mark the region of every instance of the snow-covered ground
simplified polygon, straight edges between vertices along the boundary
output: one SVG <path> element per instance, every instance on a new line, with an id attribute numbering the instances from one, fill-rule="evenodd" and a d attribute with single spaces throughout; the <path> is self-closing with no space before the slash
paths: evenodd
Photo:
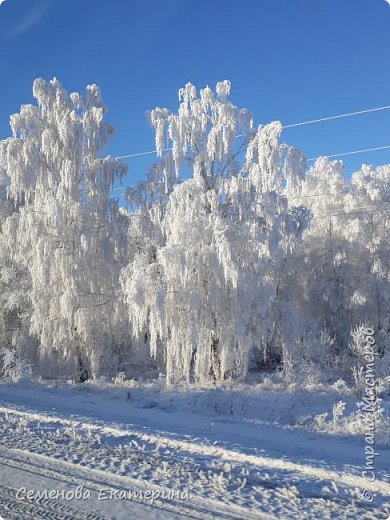
<path id="1" fill-rule="evenodd" d="M 0 514 L 4 519 L 45 518 L 65 519 L 90 518 L 124 519 L 210 518 L 260 519 L 329 518 L 387 519 L 390 514 L 390 447 L 385 437 L 378 438 L 375 461 L 375 481 L 369 482 L 362 474 L 366 462 L 364 438 L 353 430 L 351 419 L 356 402 L 353 396 L 336 388 L 320 389 L 281 390 L 269 380 L 267 384 L 217 388 L 165 389 L 163 383 L 146 384 L 126 383 L 111 385 L 100 382 L 74 385 L 65 383 L 0 385 Z M 332 406 L 341 400 L 346 403 L 345 417 L 332 419 Z"/>

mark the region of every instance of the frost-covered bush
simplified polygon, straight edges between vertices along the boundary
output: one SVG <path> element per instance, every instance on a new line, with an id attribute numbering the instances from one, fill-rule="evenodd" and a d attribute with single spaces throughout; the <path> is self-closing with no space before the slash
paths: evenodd
<path id="1" fill-rule="evenodd" d="M 334 378 L 337 369 L 335 342 L 327 330 L 316 330 L 311 329 L 303 337 L 299 338 L 292 344 L 287 344 L 283 351 L 283 355 L 282 374 L 287 383 L 296 382 L 310 385 L 328 381 Z"/>
<path id="2" fill-rule="evenodd" d="M 32 379 L 33 373 L 31 359 L 29 361 L 25 356 L 29 354 L 33 349 L 31 346 L 31 338 L 23 333 L 19 330 L 13 331 L 10 347 L 4 347 L 0 349 L 0 373 L 2 378 L 7 381 L 14 382 L 25 379 Z"/>
<path id="3" fill-rule="evenodd" d="M 0 351 L 0 373 L 2 378 L 6 381 L 13 382 L 17 382 L 24 379 L 30 379 L 32 375 L 32 369 L 31 365 L 27 360 L 19 358 L 15 350 L 10 349 L 6 348 L 2 348 Z"/>
<path id="4" fill-rule="evenodd" d="M 358 397 L 362 397 L 364 394 L 366 385 L 365 382 L 365 376 L 364 369 L 362 366 L 358 367 L 357 366 L 353 366 L 352 368 L 353 384 L 355 395 Z"/>

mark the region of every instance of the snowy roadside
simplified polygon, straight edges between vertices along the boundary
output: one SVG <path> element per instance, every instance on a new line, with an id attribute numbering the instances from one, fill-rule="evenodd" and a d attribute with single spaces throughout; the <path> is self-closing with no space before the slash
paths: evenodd
<path id="1" fill-rule="evenodd" d="M 92 384 L 71 386 L 62 384 L 49 388 L 32 384 L 0 385 L 0 424 L 1 438 L 0 465 L 3 485 L 13 488 L 42 489 L 42 483 L 53 478 L 63 486 L 83 486 L 91 492 L 91 499 L 68 502 L 64 506 L 87 511 L 94 515 L 113 519 L 125 518 L 130 511 L 134 518 L 152 518 L 159 514 L 190 516 L 194 518 L 300 518 L 387 518 L 390 506 L 389 446 L 378 446 L 379 455 L 376 459 L 376 481 L 371 483 L 362 477 L 364 462 L 364 444 L 361 439 L 327 435 L 287 425 L 286 416 L 283 424 L 277 425 L 271 415 L 269 424 L 262 418 L 239 416 L 205 409 L 203 414 L 193 412 L 190 405 L 192 397 L 183 398 L 188 404 L 189 412 L 181 410 L 180 398 L 171 403 L 172 394 L 154 389 L 155 399 L 151 397 L 150 390 L 117 385 L 99 389 Z M 130 499 L 96 500 L 101 488 L 140 491 Z M 360 497 L 364 488 L 375 496 L 372 505 Z M 323 409 L 325 396 L 317 395 L 317 409 Z M 145 491 L 154 492 L 154 500 L 142 496 Z M 5 506 L 2 490 L 0 502 Z M 228 402 L 219 397 L 218 402 Z M 266 391 L 261 394 L 266 400 Z"/>
<path id="2" fill-rule="evenodd" d="M 301 429 L 338 436 L 347 436 L 349 440 L 358 442 L 363 438 L 364 428 L 359 411 L 360 401 L 353 392 L 342 380 L 331 385 L 309 385 L 305 386 L 285 385 L 273 375 L 259 382 L 250 384 L 221 384 L 217 386 L 209 385 L 188 387 L 174 386 L 167 388 L 163 380 L 156 380 L 149 382 L 127 381 L 107 382 L 103 378 L 83 384 L 76 384 L 68 382 L 30 382 L 24 381 L 14 384 L 0 384 L 0 398 L 11 399 L 13 403 L 25 404 L 32 403 L 35 407 L 40 398 L 40 392 L 44 392 L 45 402 L 55 409 L 58 399 L 72 413 L 76 410 L 87 410 L 92 414 L 96 403 L 101 411 L 100 417 L 110 417 L 114 410 L 114 419 L 125 411 L 124 419 L 128 417 L 127 411 L 129 406 L 139 409 L 163 411 L 164 425 L 172 414 L 180 412 L 210 417 L 207 423 L 207 430 L 214 429 L 216 424 L 226 423 L 233 424 L 243 423 Z M 380 405 L 384 411 L 380 434 L 376 436 L 376 443 L 390 448 L 390 394 L 381 400 Z M 335 415 L 335 407 L 340 403 L 344 404 L 342 412 Z"/>

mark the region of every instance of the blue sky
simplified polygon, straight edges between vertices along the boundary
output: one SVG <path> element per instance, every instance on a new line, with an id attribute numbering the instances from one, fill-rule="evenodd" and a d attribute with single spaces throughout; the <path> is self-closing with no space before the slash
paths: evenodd
<path id="1" fill-rule="evenodd" d="M 68 91 L 82 91 L 89 82 L 100 85 L 108 109 L 107 118 L 115 127 L 117 134 L 106 150 L 114 156 L 154 149 L 154 136 L 145 119 L 145 111 L 160 105 L 174 110 L 177 106 L 177 90 L 189 81 L 201 88 L 227 78 L 232 82 L 232 101 L 252 111 L 256 125 L 278 119 L 285 124 L 367 108 L 390 105 L 390 5 L 383 0 L 6 0 L 0 6 L 0 76 L 1 92 L 0 115 L 0 139 L 9 136 L 9 116 L 18 110 L 21 104 L 32 102 L 32 81 L 37 77 L 48 79 L 57 76 Z M 302 149 L 307 157 L 386 145 L 390 145 L 390 110 L 384 112 L 283 131 L 283 140 Z M 357 169 L 362 162 L 377 165 L 390 162 L 390 150 L 345 158 L 347 173 Z M 127 160 L 130 184 L 143 177 L 152 157 Z"/>

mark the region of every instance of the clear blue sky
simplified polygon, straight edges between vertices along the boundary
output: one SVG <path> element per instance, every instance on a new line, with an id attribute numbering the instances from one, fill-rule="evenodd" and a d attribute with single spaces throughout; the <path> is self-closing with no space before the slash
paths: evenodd
<path id="1" fill-rule="evenodd" d="M 256 124 L 278 119 L 286 124 L 356 110 L 390 104 L 390 5 L 383 0 L 6 0 L 0 7 L 0 139 L 9 136 L 9 115 L 19 110 L 20 104 L 32 102 L 32 81 L 37 77 L 48 79 L 57 76 L 68 91 L 81 91 L 89 82 L 100 85 L 108 111 L 107 118 L 115 127 L 117 135 L 106 150 L 114 156 L 154 149 L 154 136 L 145 119 L 145 110 L 160 106 L 176 109 L 177 105 L 177 90 L 189 81 L 200 88 L 224 79 L 232 80 L 232 101 L 252 111 Z M 285 141 L 302 149 L 307 157 L 390 144 L 390 110 L 385 112 L 284 131 L 282 136 Z M 361 162 L 377 165 L 390 162 L 390 150 L 345 158 L 347 172 L 357 169 Z M 144 176 L 150 158 L 128 160 L 130 183 Z"/>

